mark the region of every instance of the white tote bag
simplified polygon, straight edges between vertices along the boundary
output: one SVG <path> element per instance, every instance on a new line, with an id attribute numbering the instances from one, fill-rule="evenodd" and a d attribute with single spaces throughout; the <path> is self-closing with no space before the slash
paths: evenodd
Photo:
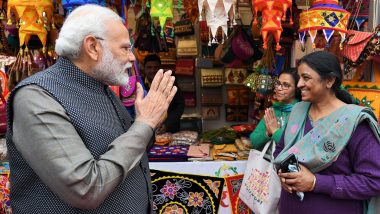
<path id="1" fill-rule="evenodd" d="M 281 191 L 281 186 L 279 178 L 275 170 L 272 162 L 273 160 L 273 153 L 275 145 L 274 141 L 269 141 L 261 152 L 257 150 L 250 150 L 249 158 L 240 191 L 239 196 L 255 214 L 274 214 L 278 213 L 278 208 Z M 271 147 L 270 151 L 267 150 Z"/>

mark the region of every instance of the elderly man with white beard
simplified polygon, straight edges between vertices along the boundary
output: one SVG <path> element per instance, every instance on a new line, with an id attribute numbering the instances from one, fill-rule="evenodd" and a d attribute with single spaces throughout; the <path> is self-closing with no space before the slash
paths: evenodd
<path id="1" fill-rule="evenodd" d="M 144 97 L 141 85 L 137 83 L 136 118 L 133 124 L 128 113 L 120 101 L 107 85 L 125 85 L 129 79 L 127 71 L 136 59 L 131 50 L 129 34 L 120 17 L 110 9 L 94 5 L 86 5 L 77 8 L 67 17 L 56 43 L 56 51 L 60 57 L 55 65 L 26 79 L 17 85 L 9 97 L 8 106 L 8 121 L 7 146 L 9 151 L 11 192 L 11 206 L 14 213 L 123 213 L 150 213 L 152 206 L 152 191 L 146 150 L 149 146 L 155 129 L 161 124 L 170 103 L 177 90 L 171 71 L 164 72 L 160 70 L 155 77 L 148 94 Z"/>

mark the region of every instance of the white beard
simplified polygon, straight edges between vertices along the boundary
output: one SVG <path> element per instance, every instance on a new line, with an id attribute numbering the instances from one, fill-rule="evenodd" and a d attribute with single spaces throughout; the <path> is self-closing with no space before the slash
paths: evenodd
<path id="1" fill-rule="evenodd" d="M 129 76 L 127 70 L 131 68 L 133 63 L 129 62 L 126 64 L 115 58 L 107 46 L 103 43 L 104 53 L 101 62 L 100 62 L 94 67 L 93 72 L 95 78 L 99 80 L 108 85 L 116 85 L 120 86 L 125 85 L 127 84 L 129 80 Z"/>

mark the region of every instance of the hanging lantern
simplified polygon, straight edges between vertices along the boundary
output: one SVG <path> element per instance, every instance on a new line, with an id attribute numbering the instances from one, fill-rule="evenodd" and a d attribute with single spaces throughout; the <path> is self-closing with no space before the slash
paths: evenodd
<path id="1" fill-rule="evenodd" d="M 199 21 L 203 20 L 202 19 L 202 11 L 204 10 L 205 15 L 207 23 L 210 31 L 209 34 L 210 37 L 209 42 L 209 47 L 213 43 L 224 43 L 224 39 L 228 32 L 227 31 L 228 27 L 227 24 L 229 20 L 231 23 L 235 23 L 235 16 L 236 0 L 198 0 L 199 17 Z M 217 39 L 218 29 L 221 29 L 222 35 L 222 39 L 220 40 Z"/>
<path id="2" fill-rule="evenodd" d="M 247 76 L 245 80 L 243 81 L 243 85 L 244 85 L 249 88 L 254 92 L 256 92 L 257 85 L 257 81 L 259 76 L 259 74 L 255 72 Z"/>
<path id="3" fill-rule="evenodd" d="M 338 0 L 314 0 L 311 7 L 300 14 L 300 23 L 299 36 L 301 44 L 304 45 L 306 33 L 308 32 L 310 36 L 314 48 L 316 47 L 314 41 L 317 35 L 317 30 L 322 30 L 324 35 L 327 42 L 328 43 L 332 36 L 336 32 L 341 35 L 341 44 L 344 40 L 346 35 L 347 30 L 347 26 L 350 15 L 350 13 L 342 8 L 338 3 Z"/>
<path id="4" fill-rule="evenodd" d="M 20 47 L 25 44 L 29 41 L 31 35 L 37 35 L 41 41 L 45 51 L 47 33 L 47 29 L 50 29 L 50 25 L 49 21 L 52 20 L 53 6 L 52 1 L 48 0 L 9 0 L 7 13 L 8 19 L 8 25 L 12 25 L 11 18 L 11 10 L 14 9 L 18 18 L 18 22 L 20 27 L 19 31 L 20 43 Z"/>
<path id="5" fill-rule="evenodd" d="M 27 44 L 29 40 L 32 35 L 37 35 L 41 42 L 43 46 L 45 51 L 47 35 L 47 32 L 42 21 L 40 20 L 36 10 L 35 10 L 31 8 L 27 8 L 24 12 L 22 17 L 20 19 L 19 37 L 20 41 L 20 48 L 23 44 Z"/>
<path id="6" fill-rule="evenodd" d="M 281 21 L 285 21 L 286 17 L 286 12 L 289 8 L 291 11 L 292 0 L 252 0 L 252 6 L 254 14 L 253 26 L 257 26 L 257 15 L 259 11 L 261 11 L 262 17 L 262 21 L 261 26 L 262 24 L 261 32 L 264 44 L 263 43 L 263 48 L 267 50 L 268 36 L 269 33 L 273 34 L 274 38 L 276 42 L 276 51 L 281 49 L 280 43 L 279 45 L 281 34 L 283 29 L 282 28 Z M 290 18 L 290 22 L 292 25 L 292 18 Z M 292 14 L 292 12 L 289 13 Z"/>
<path id="7" fill-rule="evenodd" d="M 161 36 L 164 36 L 164 29 L 165 23 L 167 18 L 173 18 L 173 0 L 151 0 L 151 5 L 150 14 L 152 18 L 158 18 L 161 28 Z"/>

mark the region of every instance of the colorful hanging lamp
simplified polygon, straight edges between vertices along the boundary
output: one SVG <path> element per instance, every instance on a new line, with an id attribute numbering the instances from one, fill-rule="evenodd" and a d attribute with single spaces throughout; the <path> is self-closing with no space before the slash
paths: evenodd
<path id="1" fill-rule="evenodd" d="M 159 20 L 160 26 L 162 30 L 161 31 L 161 35 L 163 38 L 164 34 L 164 29 L 165 23 L 167 18 L 173 18 L 173 0 L 151 0 L 151 5 L 150 14 L 152 18 L 158 18 Z"/>
<path id="2" fill-rule="evenodd" d="M 257 25 L 258 12 L 261 11 L 262 16 L 261 31 L 262 36 L 264 44 L 262 48 L 267 49 L 268 35 L 269 33 L 273 34 L 274 38 L 276 42 L 276 50 L 280 50 L 281 48 L 280 44 L 279 44 L 282 31 L 283 31 L 281 21 L 285 21 L 286 17 L 286 12 L 289 8 L 291 11 L 292 0 L 252 0 L 252 6 L 254 15 L 253 26 Z M 290 21 L 292 25 L 292 18 L 291 16 Z M 292 12 L 289 13 L 292 14 Z"/>
<path id="3" fill-rule="evenodd" d="M 198 0 L 199 17 L 199 21 L 203 20 L 202 19 L 202 12 L 204 9 L 207 25 L 210 29 L 210 33 L 209 46 L 211 46 L 211 43 L 218 43 L 217 34 L 218 28 L 222 29 L 224 35 L 228 36 L 227 31 L 228 27 L 227 24 L 229 20 L 231 23 L 236 24 L 235 19 L 235 14 L 236 0 Z M 225 42 L 223 38 L 222 43 Z"/>
<path id="4" fill-rule="evenodd" d="M 52 20 L 53 5 L 51 0 L 9 0 L 8 3 L 7 15 L 8 17 L 8 25 L 12 25 L 11 18 L 11 10 L 15 10 L 16 14 L 18 18 L 19 27 L 20 47 L 25 44 L 27 44 L 31 35 L 37 35 L 41 41 L 43 45 L 43 50 L 45 51 L 47 35 L 47 28 L 48 30 L 50 25 L 49 21 Z"/>
<path id="5" fill-rule="evenodd" d="M 314 48 L 316 47 L 314 41 L 317 35 L 317 30 L 322 30 L 327 43 L 328 43 L 334 33 L 339 33 L 341 36 L 341 46 L 346 37 L 348 21 L 350 16 L 350 13 L 344 9 L 338 4 L 338 0 L 312 0 L 311 7 L 300 14 L 300 23 L 299 36 L 301 44 L 304 45 L 305 41 L 305 37 L 308 32 L 309 34 Z"/>
<path id="6" fill-rule="evenodd" d="M 30 8 L 27 8 L 24 12 L 22 17 L 20 19 L 19 37 L 20 41 L 20 47 L 24 44 L 28 44 L 29 38 L 33 35 L 37 35 L 41 42 L 43 46 L 45 51 L 47 36 L 47 32 L 45 28 L 43 23 L 40 21 L 38 16 L 37 11 Z"/>

